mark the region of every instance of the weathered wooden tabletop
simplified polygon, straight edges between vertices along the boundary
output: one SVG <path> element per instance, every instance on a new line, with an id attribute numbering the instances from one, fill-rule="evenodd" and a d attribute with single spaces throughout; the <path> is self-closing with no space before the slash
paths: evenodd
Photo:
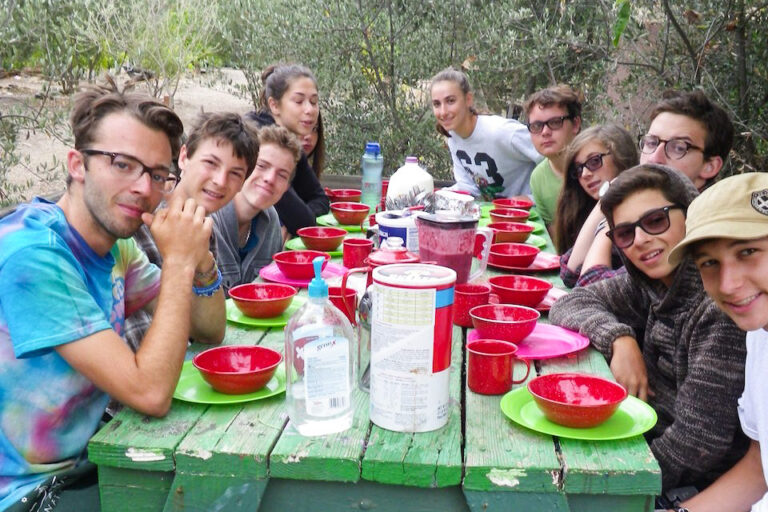
<path id="1" fill-rule="evenodd" d="M 284 395 L 242 404 L 209 406 L 174 400 L 170 413 L 163 419 L 149 418 L 126 408 L 91 439 L 88 457 L 98 465 L 102 509 L 106 511 L 339 511 L 343 510 L 412 511 L 650 511 L 662 484 L 659 468 L 642 436 L 619 441 L 589 442 L 563 439 L 525 429 L 506 418 L 499 408 L 500 397 L 478 395 L 465 388 L 463 344 L 467 333 L 454 327 L 451 376 L 452 413 L 448 425 L 434 432 L 415 434 L 391 432 L 369 423 L 367 393 L 357 392 L 354 427 L 344 433 L 314 438 L 301 437 L 289 424 L 284 407 Z M 584 371 L 611 377 L 603 357 L 590 348 L 576 355 L 536 362 L 529 377 L 559 371 Z M 282 328 L 260 329 L 228 324 L 225 344 L 261 344 L 283 351 L 284 337 Z M 556 272 L 542 276 L 557 282 Z M 190 355 L 205 347 L 192 346 Z"/>

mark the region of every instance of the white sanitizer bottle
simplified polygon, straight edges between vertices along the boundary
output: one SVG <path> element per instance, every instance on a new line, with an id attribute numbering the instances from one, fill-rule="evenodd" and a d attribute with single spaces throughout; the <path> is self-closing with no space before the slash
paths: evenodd
<path id="1" fill-rule="evenodd" d="M 285 329 L 286 397 L 288 414 L 291 422 L 300 434 L 307 436 L 325 435 L 346 430 L 353 424 L 352 394 L 356 384 L 355 373 L 355 337 L 351 324 L 344 314 L 329 302 L 327 285 L 321 277 L 322 258 L 317 257 L 313 262 L 315 275 L 308 287 L 309 299 L 290 319 Z"/>

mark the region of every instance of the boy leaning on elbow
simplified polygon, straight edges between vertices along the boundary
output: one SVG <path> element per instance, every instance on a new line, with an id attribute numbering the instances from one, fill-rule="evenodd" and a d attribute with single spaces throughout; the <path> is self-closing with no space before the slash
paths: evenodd
<path id="1" fill-rule="evenodd" d="M 736 465 L 705 490 L 682 504 L 677 510 L 697 512 L 732 510 L 768 512 L 768 484 L 766 478 L 768 466 L 768 402 L 763 393 L 768 387 L 768 173 L 756 172 L 729 177 L 708 188 L 690 204 L 686 221 L 686 237 L 670 252 L 669 261 L 673 264 L 690 252 L 701 275 L 705 290 L 717 305 L 742 329 L 746 331 L 747 355 L 745 371 L 745 388 L 738 404 L 738 412 L 743 431 L 751 440 L 749 450 Z"/>

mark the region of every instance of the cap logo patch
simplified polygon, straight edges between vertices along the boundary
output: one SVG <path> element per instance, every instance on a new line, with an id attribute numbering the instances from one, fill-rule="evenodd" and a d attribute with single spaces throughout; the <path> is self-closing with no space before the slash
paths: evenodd
<path id="1" fill-rule="evenodd" d="M 761 214 L 768 216 L 768 189 L 764 189 L 759 191 L 753 192 L 751 196 L 751 204 L 754 209 Z"/>

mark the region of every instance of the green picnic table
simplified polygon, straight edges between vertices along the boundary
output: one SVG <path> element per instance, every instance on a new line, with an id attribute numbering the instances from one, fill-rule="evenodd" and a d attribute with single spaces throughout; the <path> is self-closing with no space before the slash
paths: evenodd
<path id="1" fill-rule="evenodd" d="M 642 435 L 618 441 L 580 441 L 541 434 L 518 425 L 502 415 L 499 396 L 476 395 L 466 387 L 464 347 L 467 331 L 454 326 L 450 389 L 452 410 L 448 425 L 434 432 L 414 434 L 386 431 L 369 422 L 367 393 L 355 392 L 355 422 L 349 431 L 322 437 L 303 437 L 288 423 L 282 395 L 243 404 L 207 405 L 175 400 L 168 415 L 157 420 L 126 408 L 90 439 L 89 459 L 97 464 L 102 509 L 106 511 L 339 511 L 344 510 L 477 512 L 484 511 L 653 511 L 654 495 L 661 491 L 661 472 Z M 589 347 L 575 355 L 533 362 L 530 377 L 560 371 L 583 371 L 610 377 L 610 371 L 601 355 Z M 261 344 L 283 351 L 283 328 L 253 328 L 229 323 L 224 344 Z M 557 271 L 539 275 L 558 283 Z M 206 347 L 194 345 L 189 348 L 188 358 Z"/>

